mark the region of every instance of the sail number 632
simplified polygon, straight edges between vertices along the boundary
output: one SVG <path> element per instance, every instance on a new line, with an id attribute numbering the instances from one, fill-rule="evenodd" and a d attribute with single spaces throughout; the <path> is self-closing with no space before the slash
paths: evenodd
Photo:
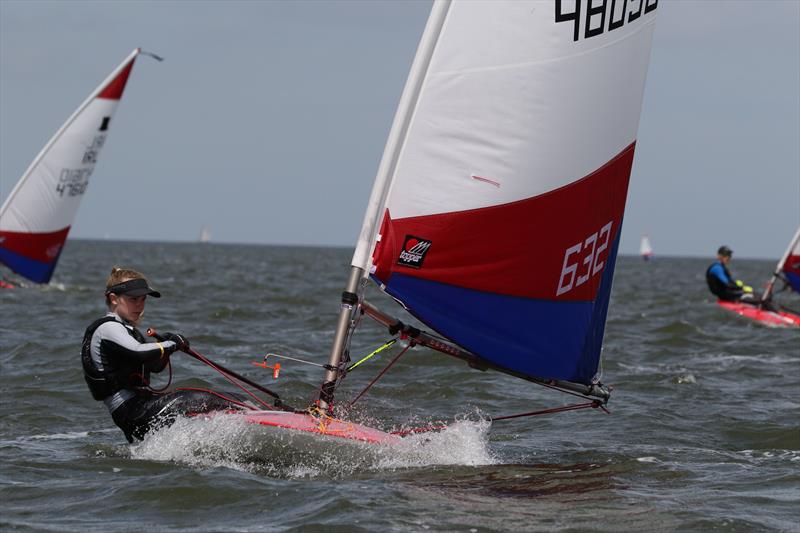
<path id="1" fill-rule="evenodd" d="M 566 249 L 558 287 L 556 293 L 557 297 L 583 284 L 602 270 L 604 265 L 604 261 L 599 260 L 603 252 L 607 250 L 613 221 L 603 226 L 600 230 L 590 235 L 584 240 Z"/>

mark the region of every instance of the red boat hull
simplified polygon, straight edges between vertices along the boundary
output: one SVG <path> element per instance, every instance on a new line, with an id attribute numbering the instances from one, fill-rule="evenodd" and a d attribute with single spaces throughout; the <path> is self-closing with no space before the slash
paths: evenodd
<path id="1" fill-rule="evenodd" d="M 719 300 L 717 304 L 721 307 L 738 315 L 771 327 L 800 327 L 800 315 L 782 311 L 775 312 L 762 309 L 756 306 L 737 302 L 732 302 Z"/>

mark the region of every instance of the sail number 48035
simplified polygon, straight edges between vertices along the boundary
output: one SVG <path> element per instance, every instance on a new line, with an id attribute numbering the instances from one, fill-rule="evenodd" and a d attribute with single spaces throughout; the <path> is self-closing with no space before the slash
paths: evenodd
<path id="1" fill-rule="evenodd" d="M 583 284 L 602 271 L 605 261 L 600 259 L 603 253 L 608 247 L 613 221 L 607 223 L 598 231 L 590 235 L 584 240 L 566 249 L 564 256 L 563 264 L 556 296 L 564 294 Z"/>

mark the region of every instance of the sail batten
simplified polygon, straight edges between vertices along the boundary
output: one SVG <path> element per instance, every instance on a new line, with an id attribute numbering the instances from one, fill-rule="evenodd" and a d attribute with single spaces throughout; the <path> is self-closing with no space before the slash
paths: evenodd
<path id="1" fill-rule="evenodd" d="M 562 2 L 454 2 L 436 4 L 386 147 L 353 265 L 364 269 L 363 240 L 370 234 L 371 275 L 378 285 L 430 328 L 500 370 L 523 377 L 564 380 L 589 386 L 596 380 L 613 275 L 634 154 L 657 1 L 642 2 L 638 13 L 607 13 L 590 24 L 577 1 L 571 8 Z"/>

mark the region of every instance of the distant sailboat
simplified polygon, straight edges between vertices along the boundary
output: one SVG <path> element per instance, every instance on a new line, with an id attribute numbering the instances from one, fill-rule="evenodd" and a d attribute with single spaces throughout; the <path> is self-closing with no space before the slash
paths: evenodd
<path id="1" fill-rule="evenodd" d="M 142 52 L 137 48 L 127 56 L 75 111 L 38 154 L 0 208 L 0 261 L 18 274 L 36 283 L 49 283 L 102 148 L 105 144 L 113 115 L 122 96 L 136 57 Z"/>
<path id="2" fill-rule="evenodd" d="M 206 227 L 203 227 L 200 233 L 198 241 L 202 243 L 207 243 L 211 241 L 211 234 L 210 230 Z"/>
<path id="3" fill-rule="evenodd" d="M 775 310 L 769 310 L 762 305 L 755 305 L 738 302 L 717 301 L 718 305 L 741 316 L 771 327 L 800 327 L 800 313 L 771 301 L 775 293 L 775 284 L 779 279 L 785 282 L 784 288 L 790 288 L 800 294 L 800 229 L 799 227 L 785 252 L 778 262 L 771 278 L 767 284 L 761 298 L 761 302 L 771 302 L 770 308 Z"/>
<path id="4" fill-rule="evenodd" d="M 648 235 L 642 235 L 640 246 L 640 254 L 643 260 L 648 261 L 653 257 L 653 251 Z"/>

